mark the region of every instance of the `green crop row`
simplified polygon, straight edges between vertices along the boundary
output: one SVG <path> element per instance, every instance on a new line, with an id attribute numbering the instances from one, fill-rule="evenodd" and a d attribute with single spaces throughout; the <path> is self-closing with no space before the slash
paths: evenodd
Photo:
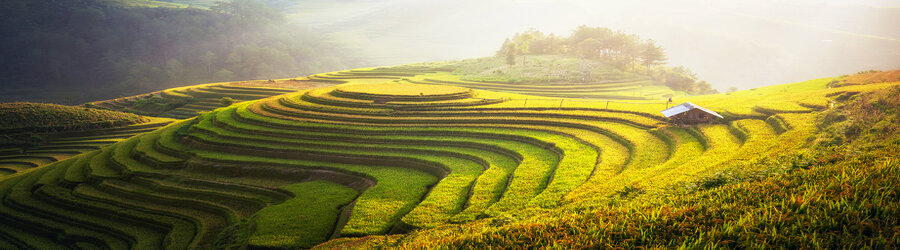
<path id="1" fill-rule="evenodd" d="M 511 188 L 508 192 L 515 193 L 529 193 L 532 195 L 519 196 L 504 196 L 504 199 L 499 202 L 494 211 L 501 211 L 516 207 L 522 206 L 531 196 L 535 195 L 547 185 L 552 172 L 548 172 L 537 176 L 543 176 L 545 177 L 536 179 L 525 177 L 534 175 L 516 175 L 511 184 Z M 580 167 L 575 167 L 577 174 L 571 172 L 564 172 L 557 183 L 553 187 L 545 196 L 546 198 L 541 198 L 540 202 L 547 205 L 553 204 L 568 190 L 574 189 L 577 185 L 584 181 L 594 170 L 594 164 Z M 592 150 L 580 150 L 568 148 L 574 154 L 564 166 L 567 171 L 570 164 L 584 164 L 590 162 L 596 161 L 596 152 L 592 158 L 590 153 L 579 153 L 582 152 L 592 152 Z M 528 191 L 519 190 L 512 187 L 525 187 L 525 185 L 517 185 L 516 179 L 525 183 L 540 183 L 537 185 L 531 184 L 531 186 L 524 189 L 533 191 Z M 590 161 L 583 161 L 586 154 Z M 521 200 L 521 198 L 527 198 L 526 200 Z M 565 180 L 575 180 L 567 182 Z M 565 187 L 558 189 L 556 187 Z M 516 201 L 516 197 L 520 198 Z M 578 156 L 582 158 L 574 157 Z"/>
<path id="2" fill-rule="evenodd" d="M 122 206 L 130 206 L 134 209 L 166 216 L 177 218 L 183 221 L 189 221 L 191 230 L 188 231 L 187 223 L 181 224 L 183 228 L 176 227 L 168 232 L 169 238 L 175 238 L 179 240 L 190 239 L 191 247 L 205 248 L 213 244 L 218 233 L 228 225 L 236 221 L 232 210 L 220 204 L 207 202 L 197 197 L 188 196 L 184 197 L 179 193 L 163 193 L 144 183 L 113 180 L 106 180 L 96 186 L 97 191 L 111 195 L 108 200 Z M 79 187 L 85 189 L 89 187 Z"/>
<path id="3" fill-rule="evenodd" d="M 286 131 L 257 126 L 232 123 L 229 125 L 243 127 L 240 132 L 227 131 L 210 125 L 208 120 L 204 120 L 193 127 L 194 129 L 205 130 L 217 137 L 246 141 L 263 141 L 283 145 L 302 144 L 317 147 L 343 150 L 357 148 L 361 143 L 371 148 L 379 150 L 415 152 L 442 155 L 457 155 L 458 158 L 466 155 L 448 154 L 450 152 L 457 152 L 469 155 L 477 155 L 487 161 L 488 173 L 497 172 L 496 177 L 492 175 L 481 175 L 471 195 L 478 198 L 474 199 L 470 198 L 467 206 L 485 207 L 503 191 L 497 183 L 505 183 L 508 173 L 517 165 L 516 161 L 522 158 L 522 154 L 491 145 L 503 141 L 453 136 L 447 136 L 442 138 L 426 137 L 427 138 L 408 136 L 404 137 L 392 136 L 387 139 L 375 139 L 370 136 L 361 137 L 329 135 L 327 142 L 308 141 L 308 139 L 297 139 L 305 133 L 292 133 Z M 327 135 L 317 134 L 315 135 L 306 135 L 311 139 L 321 139 Z M 273 135 L 264 137 L 258 135 L 246 136 L 251 133 Z M 227 117 L 222 117 L 217 120 L 227 119 Z M 486 185 L 488 188 L 479 188 Z"/>
<path id="4" fill-rule="evenodd" d="M 365 159 L 371 164 L 391 164 L 387 162 L 381 163 L 380 158 L 397 158 L 410 157 L 429 162 L 439 163 L 450 170 L 450 174 L 431 190 L 431 194 L 414 209 L 404 220 L 411 225 L 419 227 L 445 221 L 461 209 L 467 199 L 466 195 L 476 177 L 486 168 L 477 162 L 471 160 L 481 160 L 473 157 L 457 158 L 463 156 L 458 154 L 453 157 L 440 156 L 439 151 L 445 154 L 457 151 L 452 148 L 437 148 L 442 150 L 430 151 L 420 147 L 406 147 L 394 147 L 380 151 L 377 147 L 367 147 L 351 146 L 341 143 L 317 143 L 310 141 L 305 142 L 296 140 L 292 143 L 283 142 L 279 145 L 251 141 L 241 138 L 225 138 L 191 133 L 190 137 L 205 144 L 215 143 L 227 145 L 240 149 L 246 154 L 257 150 L 267 152 L 284 152 L 277 155 L 307 158 L 313 158 L 330 162 L 341 162 L 345 159 L 358 158 Z M 403 151 L 413 153 L 413 155 L 407 155 Z M 424 217 L 427 219 L 415 219 L 419 217 Z M 276 156 L 271 153 L 265 156 Z M 304 155 L 310 155 L 315 157 L 308 157 Z"/>
<path id="5" fill-rule="evenodd" d="M 593 169 L 593 165 L 588 172 L 587 170 L 587 175 L 589 175 Z M 654 147 L 656 145 L 650 144 L 649 144 L 648 148 Z M 663 154 L 663 158 L 665 158 L 667 155 L 668 154 Z M 560 123 L 557 123 L 553 125 L 557 125 Z M 237 108 L 240 110 L 241 108 L 242 107 Z M 665 148 L 665 146 L 662 146 L 662 148 Z M 589 128 L 593 128 L 595 127 L 591 127 Z M 432 124 L 430 125 L 435 125 L 433 124 Z M 572 187 L 570 188 L 575 188 L 573 187 Z"/>
<path id="6" fill-rule="evenodd" d="M 281 187 L 293 193 L 295 197 L 280 204 L 268 207 L 259 211 L 255 223 L 256 228 L 249 240 L 249 245 L 253 247 L 286 249 L 309 248 L 327 240 L 332 234 L 339 219 L 342 208 L 352 202 L 359 194 L 354 190 L 341 185 L 322 181 L 313 181 L 294 184 Z"/>
<path id="7" fill-rule="evenodd" d="M 122 235 L 113 236 L 74 226 L 65 222 L 59 222 L 49 219 L 53 217 L 36 216 L 17 209 L 17 205 L 9 206 L 11 202 L 10 195 L 13 189 L 30 189 L 34 182 L 36 177 L 40 177 L 40 173 L 48 170 L 37 170 L 33 175 L 17 176 L 0 183 L 0 194 L 3 198 L 3 202 L 0 206 L 0 220 L 5 225 L 15 226 L 17 230 L 15 232 L 20 234 L 24 237 L 18 237 L 23 243 L 37 248 L 56 249 L 61 247 L 55 243 L 48 243 L 49 239 L 57 242 L 62 238 L 61 244 L 74 244 L 74 242 L 90 242 L 95 245 L 113 248 L 128 248 L 134 242 L 126 236 Z"/>
<path id="8" fill-rule="evenodd" d="M 537 164 L 542 161 L 537 159 L 549 159 L 549 156 L 543 156 L 545 151 L 540 149 L 547 146 L 536 147 L 530 146 L 525 148 L 527 154 L 521 154 L 524 158 L 521 162 L 520 166 L 516 169 L 516 173 L 523 173 L 519 175 L 530 176 L 534 175 L 529 173 L 538 169 L 549 169 L 551 168 L 539 166 L 553 166 L 546 164 Z M 481 137 L 501 135 L 506 134 L 504 137 L 516 140 L 526 140 L 522 138 L 509 137 L 512 132 L 507 129 L 493 129 L 491 134 L 478 135 L 458 128 L 455 133 L 450 131 L 445 132 L 437 131 L 430 133 L 434 136 L 446 136 L 449 140 L 453 140 L 453 137 L 465 137 L 472 136 Z M 335 128 L 337 133 L 345 133 L 358 134 L 369 127 L 351 127 L 345 126 L 342 128 Z M 504 196 L 510 199 L 517 197 L 522 197 L 528 199 L 537 193 L 523 195 L 514 189 L 519 185 L 511 185 L 514 187 L 512 191 L 508 191 Z M 249 125 L 237 125 L 258 133 L 265 131 L 270 131 L 263 134 L 270 134 L 272 130 L 265 127 Z M 530 189 L 540 188 L 540 180 L 529 181 L 516 176 L 525 185 L 521 185 Z M 217 121 L 226 121 L 230 120 L 230 112 L 221 112 L 217 118 Z M 484 208 L 472 207 L 470 202 L 472 210 L 466 211 L 467 217 L 477 216 L 477 212 Z M 281 137 L 296 138 L 296 136 L 288 133 L 282 134 L 274 134 Z M 317 134 L 315 137 L 320 138 L 332 138 L 330 137 L 319 137 L 324 135 Z M 384 131 L 382 132 L 376 132 L 373 134 L 383 134 L 390 131 Z M 397 138 L 397 136 L 391 135 L 386 136 L 390 138 Z M 413 131 L 404 131 L 404 133 L 409 133 Z M 263 119 L 267 119 L 264 117 L 257 117 Z M 429 139 L 434 139 L 434 137 L 429 137 Z"/>
<path id="9" fill-rule="evenodd" d="M 128 211 L 116 210 L 98 210 L 87 202 L 76 202 L 69 192 L 68 195 L 57 186 L 43 186 L 34 193 L 22 191 L 13 192 L 6 196 L 5 205 L 17 210 L 25 212 L 39 217 L 50 218 L 61 223 L 66 223 L 70 227 L 79 227 L 109 235 L 140 247 L 160 248 L 163 236 L 160 231 L 131 224 L 139 221 L 143 223 L 148 221 L 139 219 L 143 215 L 131 215 Z M 113 212 L 100 214 L 100 211 Z"/>
<path id="10" fill-rule="evenodd" d="M 282 159 L 244 155 L 235 155 L 214 151 L 209 151 L 194 149 L 189 152 L 198 160 L 191 161 L 190 168 L 198 168 L 207 161 L 218 166 L 229 165 L 280 166 L 288 168 L 317 169 L 331 169 L 359 173 L 379 181 L 376 185 L 366 191 L 358 198 L 353 213 L 345 227 L 341 230 L 342 234 L 353 235 L 360 235 L 379 234 L 388 232 L 392 226 L 398 222 L 401 217 L 413 209 L 418 202 L 425 194 L 427 188 L 436 182 L 436 178 L 422 172 L 411 170 L 407 168 L 385 167 L 374 168 L 355 165 L 293 159 Z M 188 124 L 180 123 L 166 130 L 177 130 Z M 166 144 L 170 143 L 179 144 L 176 140 L 164 140 L 160 139 L 160 143 Z M 177 145 L 163 145 L 170 148 L 184 147 Z"/>

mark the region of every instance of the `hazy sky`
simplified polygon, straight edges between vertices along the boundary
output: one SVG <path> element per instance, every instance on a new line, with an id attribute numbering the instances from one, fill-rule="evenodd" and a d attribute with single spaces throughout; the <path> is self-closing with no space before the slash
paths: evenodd
<path id="1" fill-rule="evenodd" d="M 285 9 L 291 20 L 305 24 L 336 42 L 343 43 L 375 66 L 437 60 L 461 59 L 493 55 L 505 38 L 532 27 L 545 32 L 567 35 L 579 25 L 602 26 L 654 39 L 667 49 L 670 65 L 685 65 L 720 89 L 736 86 L 745 88 L 853 73 L 867 69 L 900 69 L 900 1 L 868 0 L 861 1 L 833 0 L 778 1 L 774 0 L 693 0 L 687 1 L 655 0 L 622 1 L 552 0 L 307 0 Z"/>

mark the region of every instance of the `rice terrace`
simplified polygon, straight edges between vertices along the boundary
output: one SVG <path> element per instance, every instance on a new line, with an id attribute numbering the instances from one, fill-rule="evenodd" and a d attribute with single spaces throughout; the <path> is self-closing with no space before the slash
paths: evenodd
<path id="1" fill-rule="evenodd" d="M 566 37 L 531 29 L 508 38 L 492 57 L 355 68 L 276 77 L 243 76 L 229 64 L 256 58 L 251 54 L 205 57 L 194 66 L 186 58 L 176 73 L 170 58 L 162 70 L 170 73 L 157 90 L 120 91 L 116 98 L 96 98 L 73 105 L 2 101 L 0 112 L 0 249 L 401 249 L 666 248 L 900 248 L 900 70 L 867 70 L 844 75 L 720 92 L 685 66 L 669 66 L 667 52 L 654 40 L 601 27 L 579 26 Z M 232 22 L 246 18 L 244 25 L 276 25 L 259 20 L 275 12 L 235 14 L 244 7 L 262 8 L 266 5 L 244 0 L 225 2 L 120 0 L 96 2 L 110 13 L 129 10 L 184 11 Z M 210 80 L 203 84 L 162 85 L 179 79 Z M 280 45 L 253 50 L 270 57 L 277 54 Z M 274 67 L 254 65 L 257 73 Z M 273 34 L 267 42 L 284 38 Z M 193 45 L 178 53 L 192 53 Z"/>

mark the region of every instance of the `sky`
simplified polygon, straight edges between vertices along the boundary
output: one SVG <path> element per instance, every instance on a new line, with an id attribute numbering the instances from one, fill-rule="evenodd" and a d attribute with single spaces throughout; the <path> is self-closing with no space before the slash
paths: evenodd
<path id="1" fill-rule="evenodd" d="M 851 1 L 843 0 L 804 0 L 796 1 L 774 0 L 643 0 L 623 1 L 589 0 L 304 0 L 283 8 L 291 22 L 303 24 L 326 36 L 328 40 L 341 44 L 373 66 L 484 57 L 493 55 L 505 38 L 530 28 L 565 36 L 580 25 L 608 27 L 655 40 L 667 50 L 670 66 L 686 66 L 721 91 L 733 86 L 743 89 L 848 74 L 869 69 L 887 70 L 900 68 L 900 1 L 872 0 Z"/>

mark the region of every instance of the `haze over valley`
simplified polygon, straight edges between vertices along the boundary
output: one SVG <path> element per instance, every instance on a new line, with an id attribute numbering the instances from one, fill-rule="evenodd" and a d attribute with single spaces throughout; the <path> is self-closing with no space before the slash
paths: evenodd
<path id="1" fill-rule="evenodd" d="M 874 69 L 885 70 L 900 67 L 900 31 L 893 25 L 900 22 L 900 4 L 894 1 L 674 1 L 652 0 L 647 1 L 513 0 L 486 1 L 464 0 L 437 1 L 399 0 L 380 1 L 358 0 L 341 1 L 309 0 L 292 4 L 285 1 L 270 1 L 285 11 L 289 20 L 309 26 L 327 37 L 331 41 L 348 47 L 371 66 L 481 57 L 491 55 L 498 49 L 498 41 L 529 28 L 565 36 L 581 25 L 608 27 L 656 40 L 669 54 L 669 66 L 685 65 L 721 91 L 734 86 L 743 89 Z"/>

